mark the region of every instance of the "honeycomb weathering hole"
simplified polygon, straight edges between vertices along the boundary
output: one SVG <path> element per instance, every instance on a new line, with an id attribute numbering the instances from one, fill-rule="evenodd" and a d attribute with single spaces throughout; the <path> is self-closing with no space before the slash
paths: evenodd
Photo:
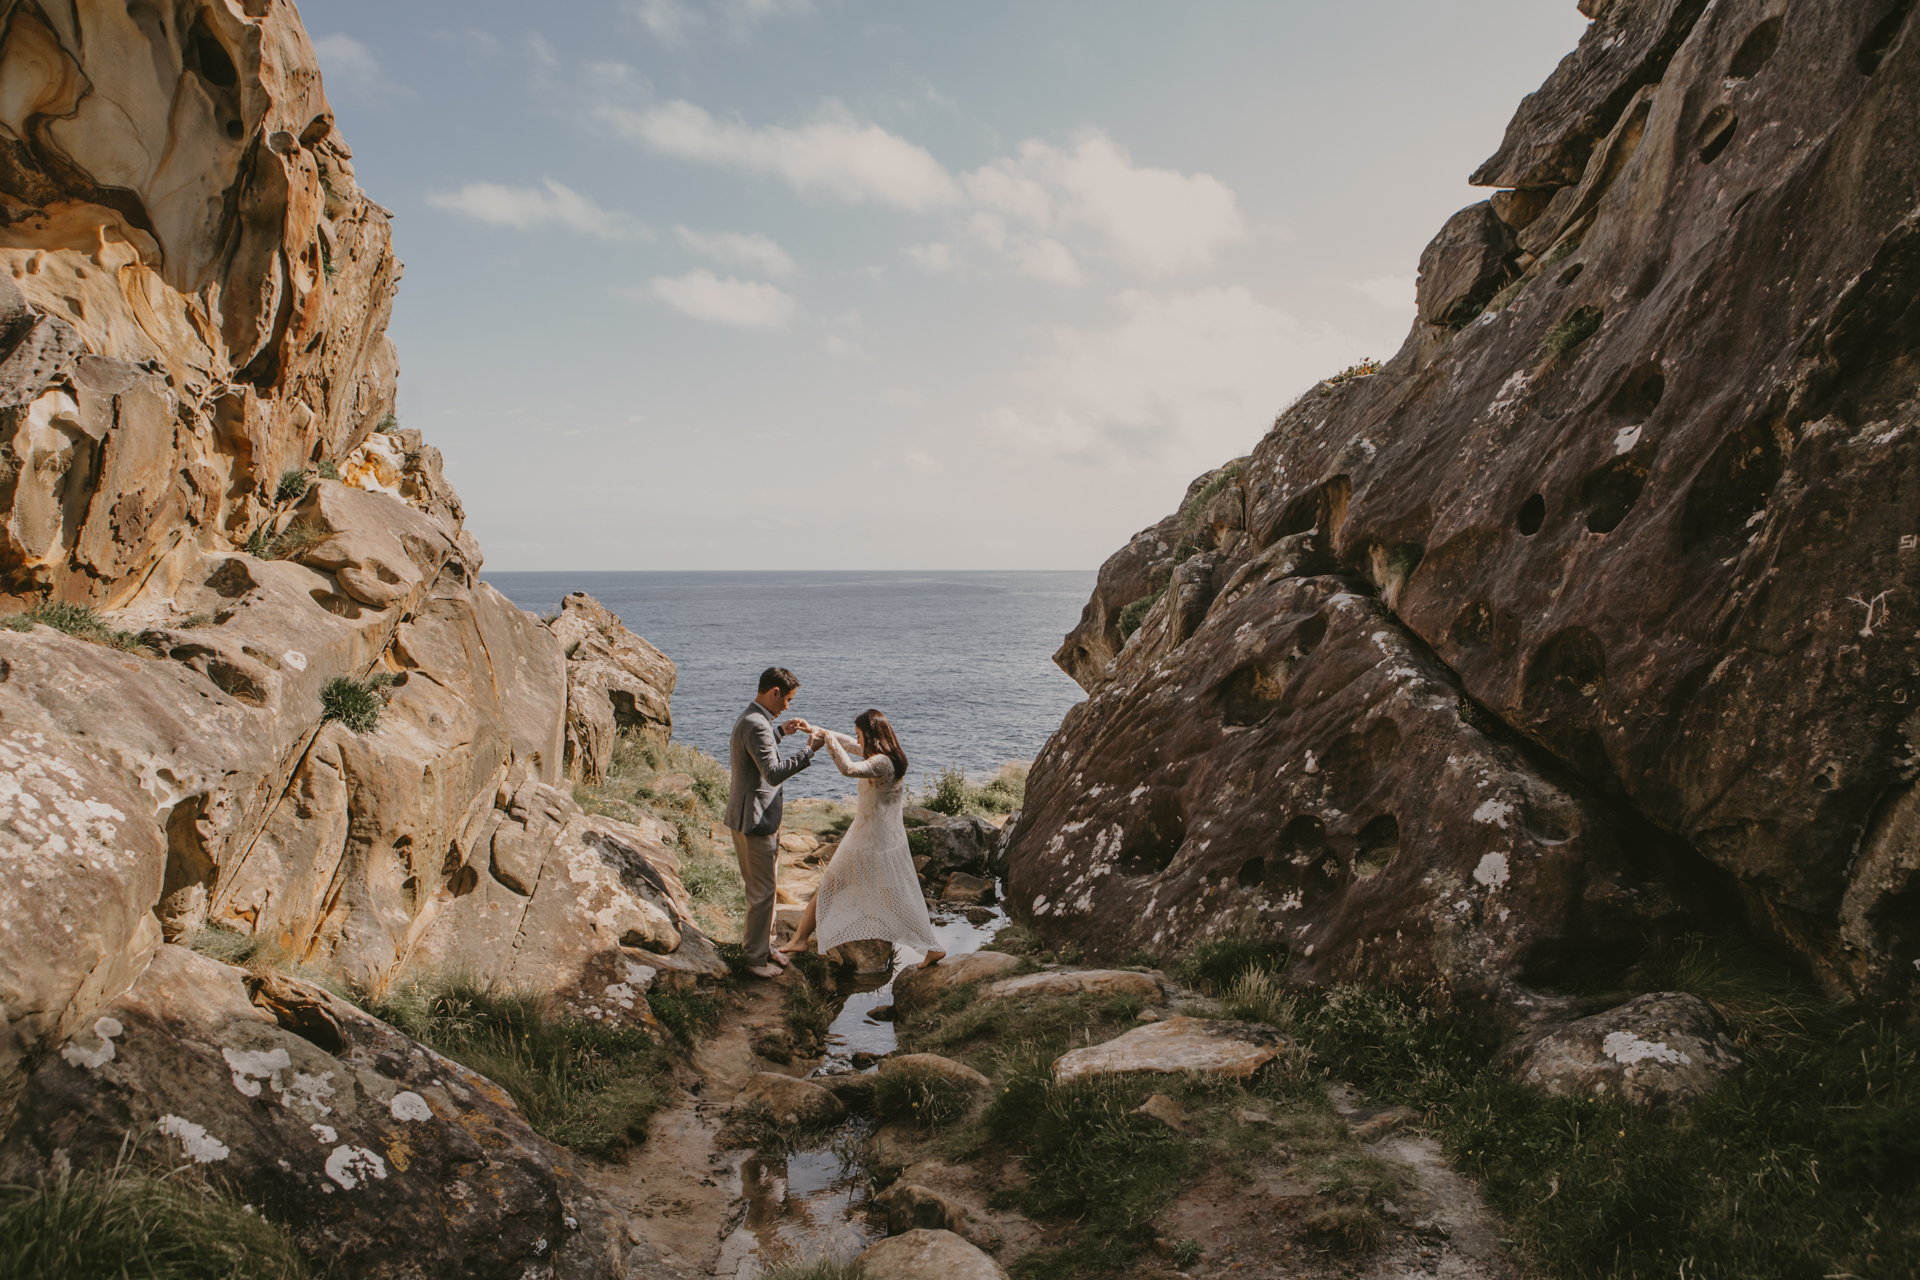
<path id="1" fill-rule="evenodd" d="M 1184 817 L 1174 796 L 1165 793 L 1150 800 L 1145 818 L 1133 823 L 1123 837 L 1116 865 L 1122 875 L 1136 876 L 1157 874 L 1170 866 L 1185 839 Z"/>
<path id="2" fill-rule="evenodd" d="M 1606 680 L 1606 666 L 1604 649 L 1597 637 L 1585 628 L 1575 627 L 1559 632 L 1536 650 L 1526 675 L 1526 702 L 1529 710 L 1537 714 L 1591 699 L 1598 695 Z"/>
<path id="3" fill-rule="evenodd" d="M 1745 39 L 1731 61 L 1727 74 L 1728 79 L 1745 79 L 1751 77 L 1768 63 L 1777 49 L 1784 20 L 1780 15 L 1760 23 Z"/>
<path id="4" fill-rule="evenodd" d="M 1368 878 L 1385 870 L 1399 851 L 1400 835 L 1397 819 L 1391 814 L 1378 816 L 1366 824 L 1359 833 L 1354 869 L 1357 877 Z"/>
<path id="5" fill-rule="evenodd" d="M 1659 363 L 1649 362 L 1634 368 L 1624 380 L 1609 405 L 1608 411 L 1611 416 L 1627 420 L 1631 424 L 1645 421 L 1653 412 L 1664 395 L 1665 385 L 1664 374 Z"/>
<path id="6" fill-rule="evenodd" d="M 1588 508 L 1586 524 L 1588 531 L 1597 534 L 1608 534 L 1620 525 L 1637 502 L 1645 484 L 1647 471 L 1629 458 L 1622 457 L 1589 476 L 1581 487 L 1582 504 Z"/>
<path id="7" fill-rule="evenodd" d="M 1903 26 L 1914 5 L 1915 0 L 1897 0 L 1868 34 L 1857 55 L 1857 67 L 1863 75 L 1874 75 L 1887 55 L 1898 41 Z"/>
<path id="8" fill-rule="evenodd" d="M 1785 471 L 1785 453 L 1773 427 L 1766 421 L 1750 423 L 1724 440 L 1695 477 L 1684 504 L 1680 525 L 1682 551 L 1712 544 L 1718 555 L 1742 537 L 1767 506 L 1768 500 Z"/>
<path id="9" fill-rule="evenodd" d="M 1543 495 L 1536 493 L 1527 499 L 1521 506 L 1516 516 L 1516 525 L 1520 533 L 1525 536 L 1532 536 L 1538 533 L 1544 522 L 1546 511 Z"/>
<path id="10" fill-rule="evenodd" d="M 1249 663 L 1238 668 L 1221 684 L 1222 721 L 1228 726 L 1247 727 L 1260 723 L 1270 715 L 1278 704 L 1285 689 L 1285 673 L 1270 673 L 1258 663 Z"/>
<path id="11" fill-rule="evenodd" d="M 1704 163 L 1712 163 L 1722 154 L 1733 139 L 1738 123 L 1737 118 L 1728 107 L 1721 106 L 1713 109 L 1704 120 L 1696 137 L 1700 160 Z"/>
<path id="12" fill-rule="evenodd" d="M 1246 860 L 1242 865 L 1237 876 L 1237 884 L 1243 888 L 1255 888 L 1260 886 L 1264 880 L 1265 858 L 1255 857 Z"/>

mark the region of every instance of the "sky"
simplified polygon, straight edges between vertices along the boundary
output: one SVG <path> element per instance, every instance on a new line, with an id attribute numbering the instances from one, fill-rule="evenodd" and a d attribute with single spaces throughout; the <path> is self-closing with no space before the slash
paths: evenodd
<path id="1" fill-rule="evenodd" d="M 946 0 L 573 0 L 561 5 L 468 0 L 309 0 L 302 10 L 360 186 L 390 211 L 405 274 L 390 331 L 401 353 L 399 418 L 439 447 L 491 569 L 1089 569 L 1177 506 L 1191 478 L 1251 449 L 1281 408 L 1322 376 L 1398 349 L 1411 322 L 1418 254 L 1452 212 L 1485 196 L 1465 176 L 1496 147 L 1515 107 L 1574 46 L 1586 24 L 1571 0 Z"/>

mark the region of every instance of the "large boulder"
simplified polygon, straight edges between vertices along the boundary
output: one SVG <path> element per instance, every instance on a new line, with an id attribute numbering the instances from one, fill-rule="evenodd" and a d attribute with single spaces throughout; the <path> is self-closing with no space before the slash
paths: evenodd
<path id="1" fill-rule="evenodd" d="M 1241 927 L 1287 942 L 1303 979 L 1374 978 L 1491 994 L 1515 1021 L 1583 955 L 1623 961 L 1644 933 L 1682 925 L 1670 889 L 1684 883 L 1702 915 L 1735 915 L 1794 950 L 1840 995 L 1910 1004 L 1920 996 L 1912 845 L 1920 567 L 1909 496 L 1920 467 L 1920 211 L 1920 41 L 1873 35 L 1883 11 L 1838 6 L 1783 15 L 1762 0 L 1615 0 L 1516 119 L 1478 180 L 1529 191 L 1492 211 L 1517 226 L 1524 279 L 1463 328 L 1418 318 L 1403 350 L 1377 373 L 1323 383 L 1280 417 L 1234 482 L 1245 490 L 1246 529 L 1219 539 L 1197 524 L 1187 557 L 1217 587 L 1198 626 L 1171 590 L 1122 649 L 1095 625 L 1140 584 L 1139 546 L 1118 551 L 1059 661 L 1090 693 L 1035 763 L 1010 853 L 1010 905 L 1045 933 L 1107 955 L 1158 937 L 1163 951 Z"/>
<path id="2" fill-rule="evenodd" d="M 846 1106 L 833 1092 L 813 1082 L 770 1072 L 760 1072 L 752 1076 L 738 1096 L 736 1103 L 764 1107 L 777 1125 L 785 1129 L 816 1128 L 835 1123 L 846 1115 Z"/>
<path id="3" fill-rule="evenodd" d="M 162 946 L 137 982 L 38 1064 L 18 1101 L 18 1119 L 0 1146 L 0 1181 L 30 1184 L 68 1167 L 113 1162 L 128 1134 L 146 1135 L 141 1158 L 191 1163 L 240 1188 L 269 1218 L 287 1225 L 304 1251 L 355 1277 L 466 1276 L 518 1280 L 532 1268 L 566 1277 L 613 1277 L 626 1242 L 625 1221 L 588 1191 L 572 1159 L 534 1133 L 502 1089 L 315 987 L 247 974 L 174 946 Z"/>
<path id="4" fill-rule="evenodd" d="M 1158 980 L 1147 974 L 1135 971 L 1090 969 L 1038 973 L 991 982 L 980 991 L 978 998 L 984 1000 L 1037 996 L 1089 995 L 1102 997 L 1131 996 L 1150 1004 L 1165 1004 L 1165 995 Z"/>
<path id="5" fill-rule="evenodd" d="M 670 698 L 678 675 L 672 661 L 646 641 L 623 626 L 618 617 L 584 592 L 574 592 L 563 600 L 560 615 L 550 626 L 566 653 L 568 688 L 566 742 L 566 775 L 574 781 L 597 782 L 606 775 L 619 729 L 634 729 L 668 737 L 672 728 Z"/>
<path id="6" fill-rule="evenodd" d="M 943 994 L 948 991 L 1005 976 L 1026 963 L 1022 958 L 998 952 L 980 951 L 950 957 L 931 967 L 916 967 L 898 975 L 893 984 L 895 1008 L 902 1014 L 938 1003 Z"/>
<path id="7" fill-rule="evenodd" d="M 1618 1097 L 1656 1112 L 1679 1109 L 1712 1091 L 1725 1077 L 1745 1065 L 1715 1009 L 1704 1000 L 1687 993 L 1667 992 L 1640 996 L 1611 1010 L 1577 1020 L 1536 1040 L 1517 1066 L 1520 1078 L 1552 1094 L 1603 1098 Z"/>

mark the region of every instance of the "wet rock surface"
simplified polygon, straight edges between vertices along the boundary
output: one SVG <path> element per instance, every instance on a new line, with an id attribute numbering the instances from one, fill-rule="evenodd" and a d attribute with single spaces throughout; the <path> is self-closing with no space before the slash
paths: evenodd
<path id="1" fill-rule="evenodd" d="M 1914 1000 L 1913 710 L 1920 688 L 1920 542 L 1907 495 L 1920 457 L 1917 174 L 1920 158 L 1920 45 L 1873 7 L 1780 13 L 1759 1 L 1616 0 L 1521 111 L 1476 181 L 1512 188 L 1454 221 L 1422 261 L 1422 314 L 1400 353 L 1377 373 L 1323 383 L 1285 412 L 1232 480 L 1244 524 L 1164 521 L 1115 554 L 1057 661 L 1089 691 L 1036 762 L 1010 849 L 1010 907 L 1045 933 L 1104 957 L 1249 929 L 1286 943 L 1302 980 L 1391 980 L 1494 995 L 1517 1019 L 1574 956 L 1608 955 L 1697 911 L 1735 913 L 1797 951 L 1835 991 L 1877 1002 Z M 1119 632 L 1120 607 L 1172 584 L 1129 639 Z M 1887 163 L 1854 164 L 1864 146 Z"/>

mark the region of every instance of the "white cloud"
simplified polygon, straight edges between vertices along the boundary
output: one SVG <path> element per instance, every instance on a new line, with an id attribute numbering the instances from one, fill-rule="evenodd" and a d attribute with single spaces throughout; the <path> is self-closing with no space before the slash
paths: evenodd
<path id="1" fill-rule="evenodd" d="M 1057 328 L 1048 333 L 1050 353 L 1026 374 L 1027 402 L 992 410 L 987 423 L 1018 450 L 1124 469 L 1140 463 L 1197 469 L 1245 451 L 1293 394 L 1352 360 L 1353 342 L 1329 328 L 1308 326 L 1238 287 L 1214 287 L 1168 296 L 1130 290 L 1118 298 L 1124 317 L 1118 327 L 1101 332 Z"/>
<path id="2" fill-rule="evenodd" d="M 910 259 L 924 270 L 938 274 L 950 273 L 958 270 L 960 265 L 958 256 L 950 245 L 943 243 L 929 243 L 909 246 L 904 252 Z"/>
<path id="3" fill-rule="evenodd" d="M 605 209 L 592 200 L 553 180 L 544 178 L 540 187 L 511 187 L 486 182 L 470 183 L 453 192 L 429 193 L 425 198 L 430 205 L 472 217 L 489 224 L 523 230 L 558 225 L 606 239 L 629 239 L 650 237 L 650 230 L 627 213 Z"/>
<path id="4" fill-rule="evenodd" d="M 823 350 L 836 358 L 869 361 L 873 358 L 858 344 L 837 335 L 830 335 L 823 345 Z"/>
<path id="5" fill-rule="evenodd" d="M 650 294 L 684 314 L 707 322 L 743 328 L 780 329 L 789 323 L 797 307 L 796 298 L 774 286 L 759 282 L 717 277 L 706 269 L 697 269 L 679 277 L 656 277 L 650 284 Z"/>
<path id="6" fill-rule="evenodd" d="M 1022 144 L 1016 157 L 997 160 L 964 176 L 967 193 L 984 210 L 1046 236 L 1087 235 L 1127 265 L 1147 275 L 1167 275 L 1210 265 L 1218 248 L 1247 236 L 1234 191 L 1213 176 L 1136 166 L 1127 152 L 1100 130 L 1086 130 L 1068 151 L 1034 139 Z"/>
<path id="7" fill-rule="evenodd" d="M 937 465 L 936 460 L 924 451 L 919 449 L 910 449 L 905 452 L 902 460 L 907 468 L 913 471 L 925 473 L 933 471 Z"/>
<path id="8" fill-rule="evenodd" d="M 1055 284 L 1078 285 L 1082 278 L 1078 263 L 1070 251 L 1058 241 L 1043 237 L 1020 235 L 1007 241 L 1006 252 L 1009 260 L 1022 275 Z"/>
<path id="9" fill-rule="evenodd" d="M 322 70 L 324 86 L 330 91 L 363 98 L 376 104 L 383 103 L 397 96 L 410 96 L 412 91 L 387 79 L 376 55 L 368 45 L 344 33 L 336 33 L 313 40 L 313 46 Z"/>
<path id="10" fill-rule="evenodd" d="M 657 38 L 669 43 L 678 43 L 699 20 L 692 8 L 679 0 L 631 0 L 625 8 Z"/>
<path id="11" fill-rule="evenodd" d="M 1416 279 L 1411 276 L 1388 276 L 1350 283 L 1350 287 L 1382 306 L 1400 310 L 1411 310 L 1415 303 Z"/>
<path id="12" fill-rule="evenodd" d="M 704 6 L 696 6 L 684 0 L 628 0 L 625 7 L 652 35 L 666 43 L 677 44 L 685 40 L 691 31 L 713 20 L 723 24 L 735 38 L 745 38 L 759 22 L 779 17 L 800 16 L 814 12 L 813 0 L 712 0 Z"/>
<path id="13" fill-rule="evenodd" d="M 679 225 L 674 231 L 682 243 L 695 251 L 727 265 L 748 269 L 755 269 L 776 277 L 783 277 L 793 274 L 797 268 L 791 257 L 775 242 L 763 234 L 717 233 L 702 233 Z"/>
<path id="14" fill-rule="evenodd" d="M 605 105 L 597 113 L 620 133 L 676 157 L 781 177 L 802 193 L 827 195 L 850 203 L 880 203 L 919 213 L 954 202 L 960 193 L 950 174 L 925 150 L 873 124 L 860 122 L 833 105 L 817 122 L 797 128 L 774 126 L 756 129 L 737 122 L 720 121 L 693 103 L 678 100 L 641 112 Z"/>

